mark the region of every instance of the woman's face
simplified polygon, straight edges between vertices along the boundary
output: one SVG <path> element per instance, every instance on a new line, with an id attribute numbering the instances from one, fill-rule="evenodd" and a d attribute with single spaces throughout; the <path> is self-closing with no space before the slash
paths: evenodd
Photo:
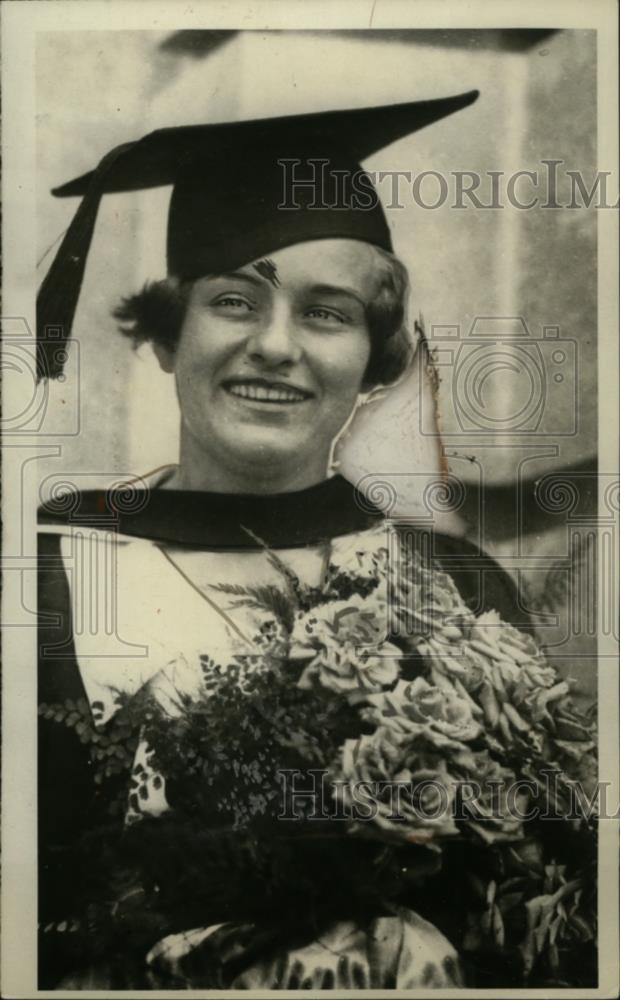
<path id="1" fill-rule="evenodd" d="M 205 462 L 215 473 L 230 471 L 233 478 L 243 469 L 262 480 L 279 479 L 288 470 L 292 488 L 318 481 L 325 476 L 332 441 L 350 415 L 358 396 L 369 358 L 370 342 L 365 306 L 376 292 L 376 260 L 373 247 L 357 241 L 340 239 L 307 242 L 288 247 L 230 273 L 202 278 L 193 285 L 177 348 L 173 355 L 158 349 L 158 356 L 165 370 L 174 372 L 182 417 L 182 461 Z"/>

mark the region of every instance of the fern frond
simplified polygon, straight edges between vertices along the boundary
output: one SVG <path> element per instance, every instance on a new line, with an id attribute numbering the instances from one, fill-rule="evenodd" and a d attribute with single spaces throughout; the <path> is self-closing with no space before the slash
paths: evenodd
<path id="1" fill-rule="evenodd" d="M 297 604 L 289 595 L 273 585 L 267 585 L 248 588 L 250 596 L 256 602 L 255 606 L 268 610 L 289 630 L 292 628 Z"/>
<path id="2" fill-rule="evenodd" d="M 249 594 L 249 588 L 242 585 L 234 584 L 209 584 L 210 589 L 223 593 L 235 596 L 245 596 Z"/>
<path id="3" fill-rule="evenodd" d="M 258 536 L 250 529 L 243 525 L 241 525 L 243 531 L 258 544 L 262 547 L 269 561 L 270 565 L 280 573 L 285 579 L 294 596 L 300 591 L 302 585 L 299 578 L 268 546 L 266 542 Z"/>

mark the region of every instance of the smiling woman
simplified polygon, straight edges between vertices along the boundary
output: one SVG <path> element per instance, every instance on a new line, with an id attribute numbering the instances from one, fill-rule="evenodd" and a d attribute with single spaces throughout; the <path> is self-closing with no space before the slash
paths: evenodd
<path id="1" fill-rule="evenodd" d="M 206 483 L 226 491 L 277 492 L 305 487 L 324 478 L 334 439 L 351 414 L 360 392 L 393 380 L 403 372 L 413 349 L 404 324 L 407 279 L 404 267 L 390 255 L 360 241 L 327 239 L 300 243 L 275 252 L 270 259 L 251 262 L 236 272 L 205 277 L 183 287 L 163 283 L 125 301 L 115 313 L 136 343 L 151 339 L 162 369 L 175 375 L 182 417 L 181 465 L 174 482 L 181 488 L 205 488 Z M 229 397 L 246 402 L 231 405 Z M 156 309 L 163 299 L 169 308 Z"/>
<path id="2" fill-rule="evenodd" d="M 359 395 L 370 351 L 370 339 L 364 312 L 364 297 L 373 284 L 372 251 L 359 242 L 329 241 L 302 243 L 274 252 L 272 263 L 278 283 L 259 277 L 254 264 L 232 276 L 203 278 L 193 285 L 178 345 L 173 352 L 159 346 L 156 353 L 164 370 L 174 373 L 182 416 L 180 469 L 177 484 L 183 488 L 214 488 L 227 492 L 279 492 L 307 487 L 324 480 L 332 441 L 349 416 Z M 329 278 L 343 286 L 318 294 Z M 264 399 L 266 389 L 279 389 L 275 397 Z"/>
<path id="3" fill-rule="evenodd" d="M 107 192 L 174 183 L 168 223 L 168 279 L 124 300 L 115 315 L 134 342 L 150 341 L 162 368 L 174 378 L 181 412 L 180 462 L 111 491 L 86 491 L 50 501 L 41 511 L 39 737 L 40 986 L 71 989 L 315 989 L 452 987 L 461 983 L 464 945 L 483 952 L 500 868 L 510 884 L 524 816 L 489 810 L 486 789 L 471 823 L 450 813 L 459 781 L 518 779 L 520 761 L 532 769 L 553 760 L 588 762 L 588 730 L 570 715 L 563 688 L 532 642 L 513 584 L 497 565 L 469 544 L 401 523 L 397 531 L 344 477 L 329 474 L 331 448 L 364 391 L 396 381 L 414 352 L 405 324 L 407 274 L 395 256 L 381 203 L 360 209 L 352 186 L 347 200 L 333 211 L 335 177 L 363 175 L 359 158 L 474 101 L 474 93 L 441 100 L 158 132 L 110 152 L 97 169 L 56 192 L 84 196 L 38 298 L 40 324 L 70 328 L 100 199 Z M 539 866 L 521 893 L 509 961 L 492 985 L 517 985 L 536 961 L 518 937 L 526 925 L 525 904 L 556 889 L 582 909 L 589 898 L 578 878 L 567 883 L 537 841 Z M 291 212 L 281 210 L 281 157 L 329 166 Z M 42 338 L 38 366 L 50 378 L 58 374 L 58 356 Z M 365 793 L 365 813 L 345 822 L 338 809 Z M 475 960 L 469 962 L 470 985 L 478 985 Z M 556 711 L 572 737 L 555 725 Z"/>

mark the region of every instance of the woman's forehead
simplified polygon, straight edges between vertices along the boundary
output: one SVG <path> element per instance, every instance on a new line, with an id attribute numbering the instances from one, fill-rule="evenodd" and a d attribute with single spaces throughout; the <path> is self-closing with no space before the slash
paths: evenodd
<path id="1" fill-rule="evenodd" d="M 246 263 L 225 276 L 242 276 L 254 281 L 258 280 L 277 288 L 286 284 L 297 285 L 315 285 L 352 287 L 359 292 L 370 294 L 378 278 L 381 260 L 375 247 L 366 242 L 346 239 L 326 239 L 297 243 Z"/>

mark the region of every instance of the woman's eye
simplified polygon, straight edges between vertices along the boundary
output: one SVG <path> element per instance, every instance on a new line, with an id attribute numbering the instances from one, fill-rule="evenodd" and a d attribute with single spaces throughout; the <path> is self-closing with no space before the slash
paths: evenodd
<path id="1" fill-rule="evenodd" d="M 307 315 L 312 318 L 326 322 L 332 322 L 340 324 L 345 324 L 349 319 L 342 314 L 332 309 L 321 307 L 316 307 L 308 310 Z"/>
<path id="2" fill-rule="evenodd" d="M 216 307 L 222 307 L 238 311 L 253 311 L 253 305 L 243 297 L 231 295 L 219 297 L 213 304 Z"/>

